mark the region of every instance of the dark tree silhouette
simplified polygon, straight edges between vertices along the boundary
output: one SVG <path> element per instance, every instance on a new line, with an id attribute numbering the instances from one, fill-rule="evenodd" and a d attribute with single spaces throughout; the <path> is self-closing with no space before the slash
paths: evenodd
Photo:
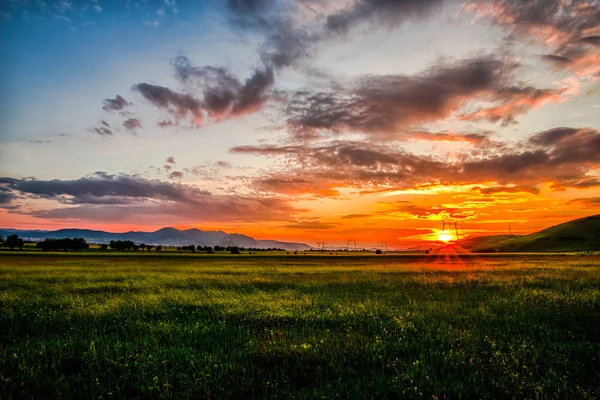
<path id="1" fill-rule="evenodd" d="M 110 248 L 114 250 L 122 251 L 125 250 L 131 250 L 134 246 L 134 242 L 129 240 L 124 241 L 118 240 L 117 241 L 111 240 L 109 244 Z"/>
<path id="2" fill-rule="evenodd" d="M 102 250 L 107 250 L 108 246 L 108 244 L 101 244 L 100 247 Z"/>
<path id="3" fill-rule="evenodd" d="M 18 235 L 14 234 L 7 237 L 4 245 L 12 250 L 16 247 L 20 248 L 21 250 L 24 244 L 24 243 L 23 239 L 19 238 Z"/>
<path id="4" fill-rule="evenodd" d="M 55 251 L 62 250 L 66 252 L 71 251 L 76 251 L 90 248 L 89 245 L 83 238 L 70 238 L 56 239 L 48 238 L 41 242 L 37 243 L 36 247 L 41 249 L 43 251 Z"/>

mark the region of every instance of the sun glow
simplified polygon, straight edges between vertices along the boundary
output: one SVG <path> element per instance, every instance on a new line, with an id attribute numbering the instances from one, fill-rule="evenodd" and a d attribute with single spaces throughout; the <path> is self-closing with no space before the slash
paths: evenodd
<path id="1" fill-rule="evenodd" d="M 452 240 L 453 238 L 453 236 L 451 232 L 447 230 L 439 230 L 438 233 L 438 240 L 446 243 Z"/>

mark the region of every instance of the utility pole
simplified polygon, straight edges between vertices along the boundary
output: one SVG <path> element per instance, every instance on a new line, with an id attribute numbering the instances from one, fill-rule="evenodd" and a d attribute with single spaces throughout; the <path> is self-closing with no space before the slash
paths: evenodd
<path id="1" fill-rule="evenodd" d="M 456 239 L 457 242 L 460 240 L 458 228 L 456 220 L 454 224 L 455 225 L 455 229 Z"/>
<path id="2" fill-rule="evenodd" d="M 353 246 L 353 248 L 356 252 L 357 249 L 356 240 L 352 239 L 348 239 L 346 245 L 346 250 L 349 251 L 350 251 L 351 246 Z"/>

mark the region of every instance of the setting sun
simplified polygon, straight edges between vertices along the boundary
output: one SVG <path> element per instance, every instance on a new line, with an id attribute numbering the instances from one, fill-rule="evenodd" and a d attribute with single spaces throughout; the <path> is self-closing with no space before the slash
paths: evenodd
<path id="1" fill-rule="evenodd" d="M 444 242 L 448 242 L 452 240 L 453 238 L 453 236 L 451 232 L 447 230 L 439 230 L 438 233 L 438 240 Z"/>

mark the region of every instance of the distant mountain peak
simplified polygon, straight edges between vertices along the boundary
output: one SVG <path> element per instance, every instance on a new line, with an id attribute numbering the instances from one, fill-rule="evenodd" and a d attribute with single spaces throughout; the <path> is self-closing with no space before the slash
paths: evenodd
<path id="1" fill-rule="evenodd" d="M 291 250 L 307 250 L 311 247 L 303 243 L 283 242 L 268 240 L 258 240 L 246 235 L 235 233 L 228 234 L 222 231 L 206 231 L 196 228 L 181 230 L 171 227 L 165 227 L 153 232 L 133 231 L 119 233 L 85 229 L 64 229 L 52 231 L 0 229 L 0 235 L 6 236 L 16 234 L 23 238 L 31 240 L 41 240 L 48 238 L 82 237 L 92 243 L 107 243 L 113 240 L 131 240 L 137 243 L 171 246 L 190 245 L 213 246 L 229 246 L 263 248 L 271 248 L 276 247 Z"/>

